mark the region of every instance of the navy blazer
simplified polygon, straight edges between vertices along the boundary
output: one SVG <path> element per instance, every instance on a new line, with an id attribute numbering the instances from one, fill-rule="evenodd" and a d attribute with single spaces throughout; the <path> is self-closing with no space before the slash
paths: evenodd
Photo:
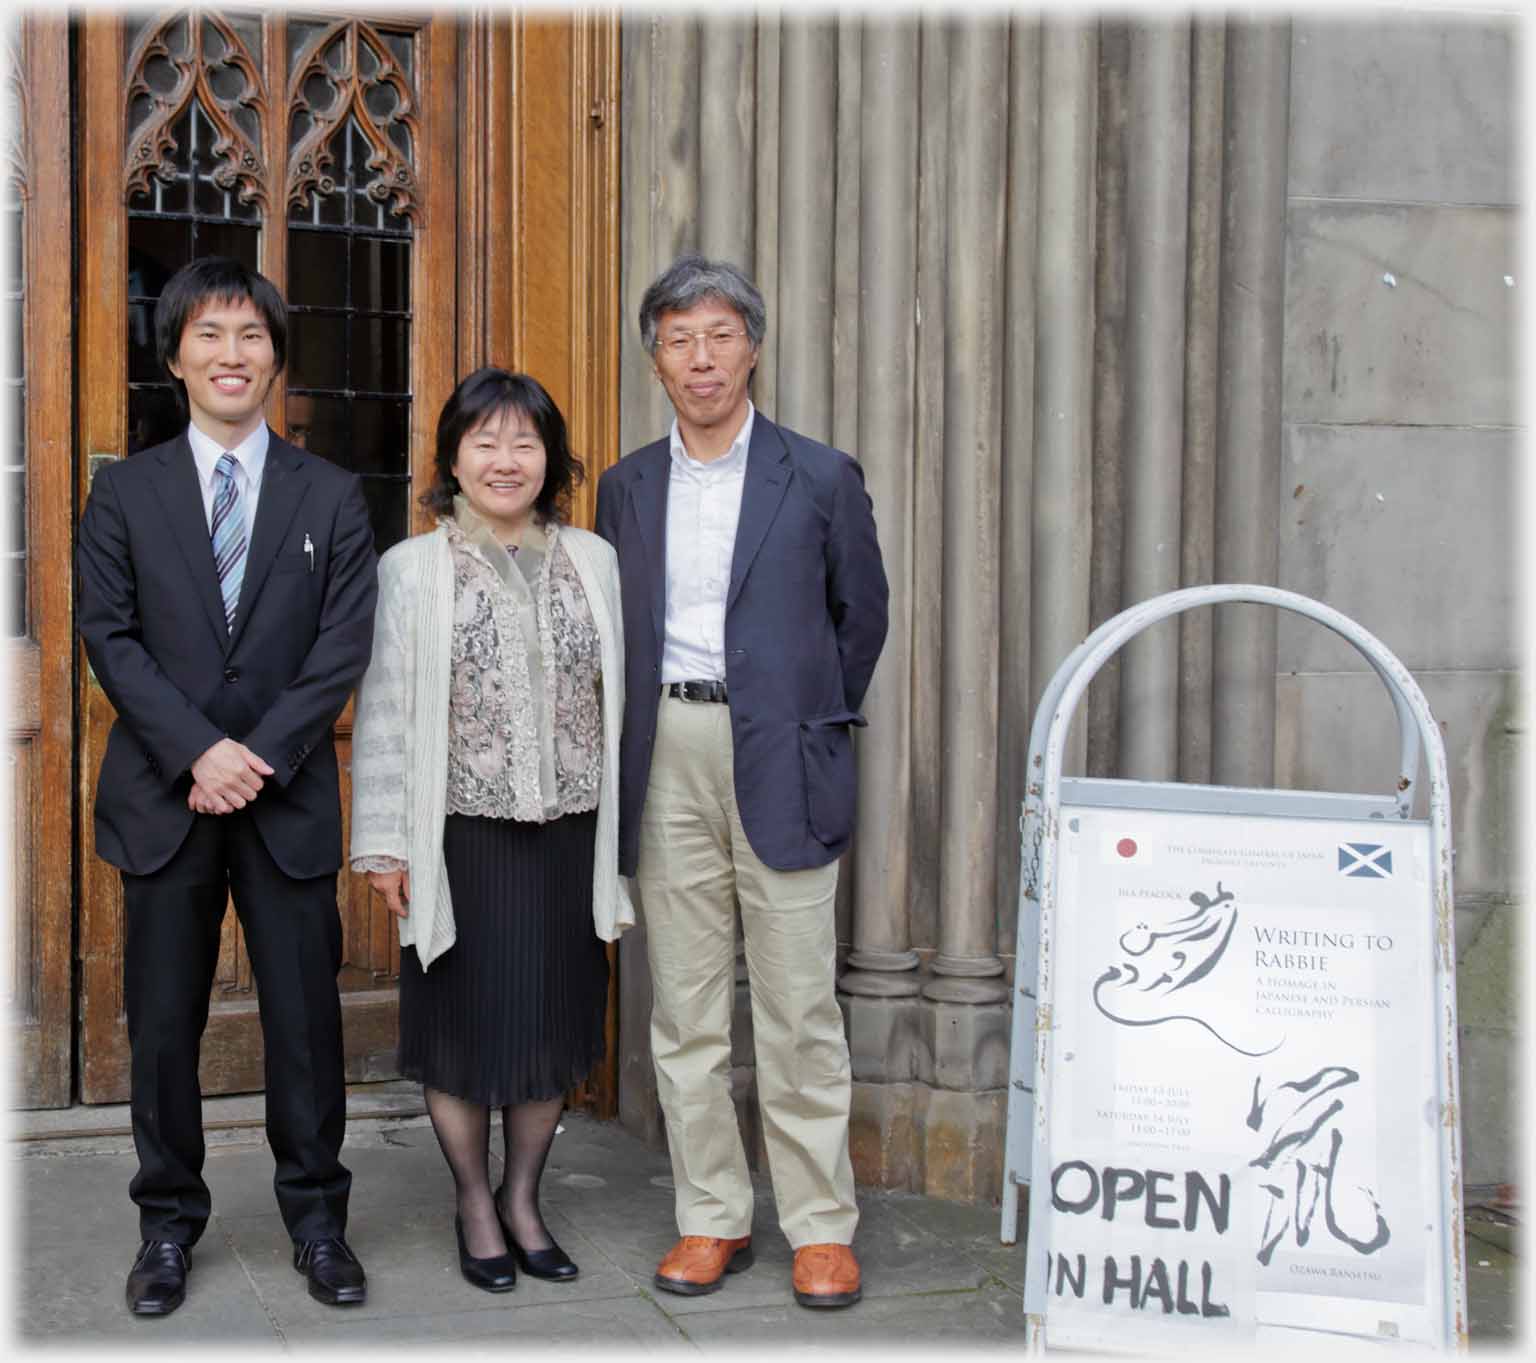
<path id="1" fill-rule="evenodd" d="M 738 810 L 753 851 L 770 868 L 792 870 L 826 865 L 848 847 L 856 813 L 856 775 L 851 728 L 866 723 L 858 712 L 886 635 L 888 591 L 869 497 L 858 465 L 850 456 L 768 421 L 759 410 L 754 417 L 725 613 L 724 644 Z M 669 440 L 664 438 L 630 453 L 601 477 L 598 488 L 596 529 L 617 551 L 621 578 L 626 660 L 626 696 L 620 779 L 620 872 L 632 876 L 638 861 L 640 815 L 647 788 L 659 705 L 665 615 L 667 498 L 671 466 Z"/>
<path id="2" fill-rule="evenodd" d="M 342 857 L 338 775 L 331 727 L 369 661 L 377 585 L 373 538 L 359 479 L 325 460 L 271 435 L 234 629 L 228 632 L 196 466 L 185 434 L 97 472 L 80 524 L 77 544 L 78 624 L 94 674 L 117 712 L 100 769 L 94 812 L 96 852 L 110 863 L 140 876 L 161 868 L 179 848 L 195 817 L 187 805 L 193 761 L 224 736 L 238 739 L 275 768 L 249 809 L 272 857 L 287 876 L 305 878 L 337 871 Z"/>

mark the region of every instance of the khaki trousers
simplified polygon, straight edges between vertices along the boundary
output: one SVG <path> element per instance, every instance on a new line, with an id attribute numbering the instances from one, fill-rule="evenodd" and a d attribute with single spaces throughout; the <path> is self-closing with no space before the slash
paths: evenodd
<path id="1" fill-rule="evenodd" d="M 751 850 L 735 804 L 730 714 L 725 704 L 687 702 L 663 695 L 640 834 L 638 870 L 654 999 L 651 1036 L 659 1093 L 667 1125 L 680 1234 L 735 1238 L 751 1233 L 752 1188 L 730 1090 L 730 1026 L 734 985 L 734 908 L 740 902 L 751 993 L 758 1095 L 769 1165 L 782 1228 L 790 1244 L 851 1243 L 858 1217 L 848 1143 L 851 1072 L 843 1020 L 835 996 L 835 865 L 786 873 L 766 867 Z"/>

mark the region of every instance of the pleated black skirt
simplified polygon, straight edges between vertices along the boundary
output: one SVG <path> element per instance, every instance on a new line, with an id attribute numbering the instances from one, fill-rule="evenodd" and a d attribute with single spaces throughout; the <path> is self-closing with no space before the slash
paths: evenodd
<path id="1" fill-rule="evenodd" d="M 587 1076 L 603 1056 L 608 967 L 604 945 L 593 932 L 592 896 L 596 811 L 539 824 L 450 814 L 445 822 L 444 853 L 456 928 L 456 943 L 423 970 L 413 946 L 402 949 L 399 1009 L 401 1072 L 427 1086 L 482 1105 L 499 1106 L 553 1098 Z"/>

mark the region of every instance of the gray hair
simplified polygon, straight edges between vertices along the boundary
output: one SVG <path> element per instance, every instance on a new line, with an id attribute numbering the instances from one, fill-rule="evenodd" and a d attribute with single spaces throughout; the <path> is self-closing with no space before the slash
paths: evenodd
<path id="1" fill-rule="evenodd" d="M 648 353 L 654 354 L 658 343 L 657 324 L 662 314 L 688 310 L 711 297 L 719 297 L 740 315 L 750 343 L 754 349 L 760 347 L 766 333 L 766 307 L 761 293 L 740 268 L 730 262 L 710 260 L 698 253 L 686 253 L 678 258 L 651 283 L 642 299 L 639 314 L 641 341 Z"/>

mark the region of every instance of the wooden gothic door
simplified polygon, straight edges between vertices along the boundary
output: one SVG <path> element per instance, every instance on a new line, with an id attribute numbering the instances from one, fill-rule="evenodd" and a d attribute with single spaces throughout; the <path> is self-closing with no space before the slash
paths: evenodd
<path id="1" fill-rule="evenodd" d="M 618 281 L 618 26 L 615 14 L 534 17 L 515 13 L 391 11 L 372 16 L 274 10 L 86 13 L 75 28 L 75 452 L 61 506 L 82 507 L 94 469 L 166 438 L 180 421 L 152 348 L 153 303 L 168 276 L 194 256 L 226 253 L 257 267 L 283 290 L 291 309 L 288 366 L 273 391 L 267 418 L 276 430 L 362 475 L 379 550 L 430 525 L 415 499 L 431 477 L 436 418 L 457 377 L 489 362 L 537 374 L 561 406 L 590 476 L 572 511 L 578 524 L 590 525 L 597 475 L 617 457 Z M 122 908 L 119 875 L 94 855 L 90 809 L 112 710 L 80 651 L 75 652 L 79 1097 L 88 1102 L 122 1101 L 128 1094 L 128 1056 L 121 998 Z M 394 1076 L 398 943 L 393 922 L 361 878 L 342 873 L 337 890 L 345 941 L 340 983 L 349 1081 Z M 254 985 L 234 913 L 228 913 L 201 1064 L 205 1093 L 260 1089 L 262 1054 Z M 608 1063 L 572 1100 L 608 1116 L 616 1110 L 615 991 L 610 993 Z M 28 591 L 66 592 L 69 555 L 56 549 Z M 350 707 L 336 727 L 344 813 L 349 807 Z M 57 223 L 35 229 L 58 252 L 69 231 Z M 44 764 L 31 779 L 66 784 Z M 45 115 L 53 128 L 68 122 L 63 108 Z M 63 413 L 39 432 L 67 430 Z"/>
<path id="2" fill-rule="evenodd" d="M 168 277 L 194 257 L 222 253 L 259 269 L 278 285 L 291 307 L 288 364 L 269 401 L 273 429 L 362 475 L 379 551 L 424 525 L 413 496 L 430 476 L 434 418 L 455 382 L 456 122 L 456 27 L 442 17 L 297 14 L 273 10 L 89 13 L 78 28 L 78 501 L 83 505 L 94 469 L 169 438 L 183 422 L 154 354 L 153 305 Z M 118 873 L 95 856 L 89 810 L 113 711 L 80 652 L 78 670 L 81 1097 L 89 1103 L 127 1099 L 129 1063 L 121 993 L 122 903 Z M 337 887 L 345 941 L 340 977 L 349 1081 L 391 1076 L 394 1064 L 398 947 L 391 920 L 360 878 L 343 871 Z M 254 982 L 235 914 L 228 912 L 200 1071 L 205 1093 L 261 1089 L 262 1055 Z M 344 812 L 349 808 L 350 705 L 336 728 Z"/>

